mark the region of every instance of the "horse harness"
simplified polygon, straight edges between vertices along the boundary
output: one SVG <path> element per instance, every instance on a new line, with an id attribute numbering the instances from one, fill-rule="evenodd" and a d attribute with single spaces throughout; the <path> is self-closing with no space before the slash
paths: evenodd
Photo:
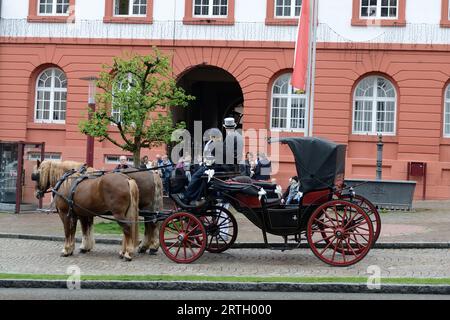
<path id="1" fill-rule="evenodd" d="M 73 169 L 64 173 L 62 177 L 56 183 L 54 188 L 51 189 L 51 191 L 55 202 L 56 196 L 58 196 L 65 200 L 68 204 L 69 208 L 67 215 L 68 219 L 73 217 L 73 210 L 74 206 L 76 206 L 83 210 L 90 212 L 91 214 L 95 214 L 88 210 L 74 203 L 73 198 L 76 190 L 79 184 L 83 181 L 87 179 L 95 179 L 103 175 L 103 173 L 99 174 L 91 175 L 85 174 L 87 168 L 84 164 L 77 170 Z M 81 175 L 75 179 L 73 181 L 71 185 L 68 197 L 62 195 L 59 191 L 59 189 L 64 182 L 71 176 L 76 173 L 80 173 Z"/>

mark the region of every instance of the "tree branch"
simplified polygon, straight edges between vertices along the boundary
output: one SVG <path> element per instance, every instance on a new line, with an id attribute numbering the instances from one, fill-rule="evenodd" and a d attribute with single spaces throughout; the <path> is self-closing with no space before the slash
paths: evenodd
<path id="1" fill-rule="evenodd" d="M 109 135 L 105 137 L 106 139 L 118 147 L 122 149 L 127 149 L 127 146 L 121 145 L 113 139 L 112 139 Z"/>
<path id="2" fill-rule="evenodd" d="M 119 132 L 123 140 L 125 141 L 126 145 L 130 146 L 132 145 L 131 141 L 128 140 L 125 135 L 123 131 L 123 130 L 122 126 L 120 122 L 119 123 L 118 121 L 117 126 L 119 130 Z"/>

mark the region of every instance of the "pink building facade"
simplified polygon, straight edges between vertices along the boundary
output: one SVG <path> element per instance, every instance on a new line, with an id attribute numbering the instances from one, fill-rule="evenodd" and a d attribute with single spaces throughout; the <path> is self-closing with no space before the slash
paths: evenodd
<path id="1" fill-rule="evenodd" d="M 0 141 L 45 141 L 47 158 L 81 161 L 86 159 L 86 137 L 79 132 L 78 122 L 86 116 L 87 98 L 87 83 L 80 78 L 99 74 L 103 64 L 111 63 L 113 57 L 129 52 L 148 54 L 154 45 L 171 57 L 174 75 L 181 86 L 198 98 L 192 112 L 175 112 L 175 120 L 184 120 L 190 125 L 197 120 L 204 120 L 204 126 L 217 126 L 221 118 L 231 112 L 242 113 L 241 129 L 267 129 L 269 136 L 275 132 L 281 136 L 304 136 L 312 126 L 313 135 L 327 138 L 347 145 L 346 178 L 375 178 L 377 133 L 382 133 L 384 142 L 383 179 L 406 180 L 408 161 L 427 162 L 427 199 L 450 199 L 450 30 L 448 0 L 431 0 L 424 15 L 421 0 L 377 1 L 375 7 L 365 0 L 319 1 L 314 107 L 307 104 L 305 96 L 293 93 L 289 81 L 292 72 L 297 19 L 302 1 L 285 2 L 274 0 L 232 0 L 202 5 L 193 0 L 150 0 L 137 2 L 116 0 L 96 1 L 78 0 L 62 1 L 68 7 L 60 7 L 55 0 L 43 8 L 39 0 L 3 0 L 0 27 Z M 122 152 L 108 142 L 95 142 L 94 167 L 111 169 Z M 281 148 L 279 170 L 275 177 L 283 186 L 294 171 L 293 158 Z M 26 150 L 24 202 L 32 201 L 31 167 L 37 151 L 30 148 Z M 421 199 L 424 178 L 411 177 L 418 181 L 415 198 Z M 151 157 L 166 152 L 163 148 L 143 152 Z"/>

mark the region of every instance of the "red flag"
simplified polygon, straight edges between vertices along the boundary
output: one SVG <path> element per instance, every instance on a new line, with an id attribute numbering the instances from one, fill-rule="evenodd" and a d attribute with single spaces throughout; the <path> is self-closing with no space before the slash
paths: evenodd
<path id="1" fill-rule="evenodd" d="M 309 58 L 310 18 L 310 0 L 303 0 L 302 3 L 301 13 L 299 21 L 298 36 L 296 44 L 295 54 L 294 61 L 294 68 L 291 82 L 293 87 L 305 91 L 306 87 L 306 83 L 308 63 Z"/>

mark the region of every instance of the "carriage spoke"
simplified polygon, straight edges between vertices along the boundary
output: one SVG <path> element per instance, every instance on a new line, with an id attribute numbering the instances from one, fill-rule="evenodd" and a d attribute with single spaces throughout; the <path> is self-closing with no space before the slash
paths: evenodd
<path id="1" fill-rule="evenodd" d="M 192 254 L 192 256 L 195 256 L 195 253 L 193 249 L 189 244 L 190 243 L 186 243 L 186 244 L 190 250 Z"/>
<path id="2" fill-rule="evenodd" d="M 191 221 L 189 218 L 188 223 L 185 229 L 184 230 L 186 233 L 189 229 L 189 227 L 191 223 Z"/>
<path id="3" fill-rule="evenodd" d="M 176 241 L 178 242 L 174 242 L 169 248 L 168 246 L 168 250 L 172 249 L 175 245 L 179 243 L 179 241 Z"/>
<path id="4" fill-rule="evenodd" d="M 319 243 L 319 242 L 328 240 L 333 237 L 335 236 L 334 233 L 330 236 L 329 236 L 326 238 L 321 239 L 313 243 L 315 244 Z"/>
<path id="5" fill-rule="evenodd" d="M 343 242 L 341 239 L 341 247 L 342 251 L 341 254 L 343 258 L 345 264 L 346 260 L 346 256 L 345 251 L 343 246 Z"/>
<path id="6" fill-rule="evenodd" d="M 320 223 L 325 226 L 329 228 L 330 228 L 330 226 L 326 224 L 324 224 L 326 223 L 322 221 L 317 219 L 318 218 L 314 219 L 316 222 Z M 333 225 L 334 228 L 335 226 L 335 225 L 330 221 Z"/>
<path id="7" fill-rule="evenodd" d="M 173 229 L 168 226 L 167 227 L 165 231 L 167 231 L 171 233 L 179 235 L 178 234 L 180 233 L 174 229 Z"/>
<path id="8" fill-rule="evenodd" d="M 180 242 L 179 241 L 179 245 L 176 252 L 175 257 L 178 257 L 178 254 L 181 248 L 182 243 Z"/>
<path id="9" fill-rule="evenodd" d="M 368 223 L 364 220 L 363 222 L 357 224 L 347 228 L 347 227 L 345 228 L 347 231 L 352 230 L 361 226 L 365 224 L 366 224 Z"/>
<path id="10" fill-rule="evenodd" d="M 324 230 L 312 230 L 313 233 L 334 233 L 332 234 L 336 233 L 332 230 L 328 231 Z"/>
<path id="11" fill-rule="evenodd" d="M 339 244 L 340 242 L 340 241 L 339 239 L 334 247 L 334 251 L 332 257 L 332 259 L 330 260 L 334 261 L 335 259 L 336 252 Z"/>
<path id="12" fill-rule="evenodd" d="M 175 228 L 176 229 L 170 228 L 177 231 L 178 233 L 182 231 L 178 228 L 178 223 L 176 222 L 180 221 L 181 224 L 181 220 L 177 220 L 179 221 L 173 221 L 172 224 Z"/>
<path id="13" fill-rule="evenodd" d="M 351 248 L 350 249 L 353 253 L 354 256 L 357 256 L 356 252 L 355 252 L 347 239 L 345 239 L 345 241 L 347 244 L 347 248 Z"/>
<path id="14" fill-rule="evenodd" d="M 350 213 L 350 217 L 348 221 L 347 222 L 347 223 L 344 227 L 346 230 L 348 226 L 353 220 L 354 222 L 355 217 L 359 214 L 356 210 L 355 215 L 351 216 L 353 215 Z"/>
<path id="15" fill-rule="evenodd" d="M 221 226 L 225 223 L 227 223 L 231 222 L 231 219 L 230 218 L 226 218 L 228 219 L 224 220 L 219 224 L 216 226 Z"/>
<path id="16" fill-rule="evenodd" d="M 324 209 L 323 211 L 325 215 L 333 225 L 333 227 L 336 227 L 336 225 L 328 215 L 326 211 Z"/>
<path id="17" fill-rule="evenodd" d="M 186 232 L 186 236 L 188 236 L 195 230 L 199 227 L 198 223 L 197 225 L 194 225 L 196 226 L 187 233 Z"/>
<path id="18" fill-rule="evenodd" d="M 200 247 L 202 246 L 197 243 L 189 239 L 187 239 L 188 242 L 195 246 Z"/>
<path id="19" fill-rule="evenodd" d="M 361 245 L 360 243 L 356 238 L 355 236 L 353 240 L 350 236 L 349 240 L 354 242 L 358 247 L 359 250 L 364 249 L 366 246 Z"/>
<path id="20" fill-rule="evenodd" d="M 320 254 L 323 255 L 323 254 L 330 246 L 332 244 L 334 239 L 330 241 L 323 250 Z"/>
<path id="21" fill-rule="evenodd" d="M 356 235 L 365 236 L 369 236 L 369 233 L 362 233 L 356 232 L 352 232 L 352 234 Z"/>

